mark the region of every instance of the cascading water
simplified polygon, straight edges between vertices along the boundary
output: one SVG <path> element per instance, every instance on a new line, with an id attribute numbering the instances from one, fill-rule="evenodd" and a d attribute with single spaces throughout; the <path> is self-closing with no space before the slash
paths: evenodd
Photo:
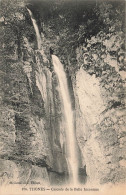
<path id="1" fill-rule="evenodd" d="M 42 69 L 44 68 L 42 68 L 41 63 L 40 65 L 38 61 L 37 66 L 38 64 L 38 71 L 36 71 L 36 84 L 39 89 L 41 93 L 41 95 L 45 103 L 47 100 L 46 85 L 46 77 L 44 73 L 44 71 L 46 72 L 47 71 Z M 32 10 L 30 10 L 27 8 L 28 11 L 32 21 L 33 25 L 33 26 L 35 30 L 37 41 L 37 43 L 39 51 L 43 57 L 43 61 L 47 62 L 46 58 L 43 51 L 41 43 L 42 43 L 41 37 L 39 31 L 38 26 L 35 19 L 34 20 L 33 15 L 31 11 Z M 37 62 L 37 59 L 36 60 Z"/>
<path id="2" fill-rule="evenodd" d="M 67 160 L 69 173 L 71 181 L 69 181 L 73 184 L 77 184 L 78 182 L 78 162 L 77 157 L 76 144 L 74 128 L 73 113 L 70 98 L 68 86 L 67 79 L 63 66 L 60 61 L 58 57 L 54 55 L 52 55 L 52 59 L 54 67 L 54 70 L 57 75 L 59 82 L 59 91 L 61 95 L 64 109 L 64 114 L 63 112 L 65 119 L 66 127 L 65 131 L 66 135 L 66 158 Z"/>
<path id="3" fill-rule="evenodd" d="M 65 130 L 66 138 L 65 142 L 66 146 L 66 152 L 65 152 L 67 164 L 68 164 L 68 168 L 70 179 L 71 184 L 77 184 L 78 182 L 78 161 L 76 148 L 76 144 L 74 128 L 73 113 L 70 98 L 68 86 L 67 81 L 67 79 L 63 66 L 60 61 L 58 57 L 54 55 L 52 55 L 52 59 L 54 67 L 54 70 L 57 75 L 59 82 L 59 91 L 61 95 L 63 104 L 64 111 L 63 114 L 65 119 L 64 124 L 65 122 Z M 45 57 L 44 54 L 43 49 L 42 51 L 41 44 L 42 42 L 38 27 L 36 21 L 33 17 L 32 12 L 27 8 L 28 11 L 31 17 L 31 18 L 36 34 L 38 46 L 38 48 L 43 57 Z M 36 76 L 36 82 L 39 89 L 43 98 L 45 102 L 46 100 L 44 93 L 43 84 L 43 75 L 41 68 L 39 65 L 39 74 L 37 71 Z M 44 78 L 44 82 L 46 86 L 46 81 Z"/>
<path id="4" fill-rule="evenodd" d="M 41 49 L 41 38 L 38 27 L 36 21 L 33 17 L 32 12 L 27 8 L 28 11 L 30 16 L 31 16 L 31 19 L 35 30 L 37 39 L 38 49 Z"/>

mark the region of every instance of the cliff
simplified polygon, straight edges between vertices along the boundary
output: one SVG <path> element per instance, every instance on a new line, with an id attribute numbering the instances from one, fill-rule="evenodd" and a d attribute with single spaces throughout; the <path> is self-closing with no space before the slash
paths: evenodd
<path id="1" fill-rule="evenodd" d="M 76 51 L 77 55 L 77 60 L 81 67 L 77 72 L 75 76 L 75 82 L 74 87 L 76 103 L 76 112 L 77 110 L 76 119 L 77 123 L 76 124 L 77 136 L 80 147 L 83 154 L 87 172 L 90 181 L 94 184 L 94 180 L 100 184 L 121 182 L 125 182 L 125 157 L 124 153 L 125 143 L 125 109 L 125 75 L 123 67 L 124 60 L 124 56 L 123 49 L 121 49 L 123 42 L 123 34 L 121 31 L 117 32 L 111 32 L 110 28 L 110 33 L 106 35 L 102 31 L 96 36 L 87 41 L 88 43 L 86 47 L 84 46 L 79 47 Z"/>
<path id="2" fill-rule="evenodd" d="M 124 11 L 123 7 L 124 3 L 121 4 L 103 3 L 83 8 L 78 7 L 76 17 L 74 4 L 66 4 L 54 2 L 54 7 L 50 7 L 44 0 L 42 5 L 48 8 L 42 15 L 38 4 L 31 1 L 32 7 L 27 0 L 22 2 L 14 0 L 1 1 L 1 44 L 0 53 L 1 57 L 0 73 L 1 87 L 0 100 L 1 116 L 0 123 L 1 127 L 0 144 L 0 175 L 2 183 L 16 182 L 31 183 L 31 181 L 35 181 L 43 185 L 56 184 L 58 185 L 67 182 L 68 174 L 67 164 L 63 149 L 64 145 L 64 125 L 62 119 L 62 104 L 58 88 L 58 80 L 53 68 L 51 57 L 49 50 L 51 46 L 55 54 L 59 57 L 65 68 L 67 76 L 74 116 L 77 143 L 80 162 L 79 167 L 79 179 L 81 183 L 88 182 L 92 184 L 124 183 L 126 174 L 125 149 L 125 88 L 125 73 L 124 60 L 125 54 L 124 37 L 124 22 L 122 18 Z M 31 19 L 26 7 L 29 7 L 37 21 L 41 35 L 42 43 L 42 49 L 38 51 L 37 46 L 36 36 Z M 95 13 L 95 20 L 90 13 Z M 89 10 L 90 15 L 86 12 L 86 8 Z"/>

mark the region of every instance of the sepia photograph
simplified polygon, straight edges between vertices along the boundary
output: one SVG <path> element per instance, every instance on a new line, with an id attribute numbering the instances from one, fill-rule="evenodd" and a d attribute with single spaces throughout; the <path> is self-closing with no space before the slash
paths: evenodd
<path id="1" fill-rule="evenodd" d="M 126 3 L 125 0 L 0 0 L 0 112 L 0 195 L 46 195 L 50 194 L 93 195 L 125 195 L 126 191 L 126 78 L 125 37 L 126 33 L 125 22 L 126 17 L 125 8 Z"/>

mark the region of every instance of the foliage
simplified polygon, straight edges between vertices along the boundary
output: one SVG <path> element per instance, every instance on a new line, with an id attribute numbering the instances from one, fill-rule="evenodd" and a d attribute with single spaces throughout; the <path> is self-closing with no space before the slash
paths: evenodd
<path id="1" fill-rule="evenodd" d="M 55 1 L 57 0 L 52 1 L 48 1 L 42 0 L 44 1 L 29 1 L 33 6 L 32 10 L 36 19 L 39 18 L 37 23 L 41 23 L 41 28 L 46 38 L 50 40 L 50 41 L 55 40 L 54 42 L 56 50 L 57 55 L 65 56 L 67 65 L 67 58 L 69 58 L 72 65 L 76 70 L 76 59 L 75 50 L 81 45 L 87 46 L 87 40 L 94 36 L 94 37 L 98 35 L 100 39 L 100 31 L 102 35 L 105 34 L 105 37 L 102 38 L 105 39 L 107 34 L 122 32 L 124 33 L 124 26 L 125 22 L 124 21 L 125 15 L 124 11 L 125 3 L 124 1 L 108 1 L 110 2 L 104 1 L 74 1 L 76 0 L 70 1 Z M 124 47 L 123 43 L 121 47 Z"/>

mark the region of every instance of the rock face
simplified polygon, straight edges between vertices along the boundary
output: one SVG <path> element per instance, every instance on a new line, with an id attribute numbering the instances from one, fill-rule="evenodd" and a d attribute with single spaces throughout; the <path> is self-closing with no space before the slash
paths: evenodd
<path id="1" fill-rule="evenodd" d="M 52 183 L 54 176 L 58 178 L 56 182 L 58 185 L 60 174 L 64 175 L 67 170 L 66 161 L 64 155 L 61 150 L 60 141 L 60 129 L 62 128 L 60 122 L 60 102 L 58 92 L 56 89 L 57 83 L 57 79 L 52 76 L 52 73 L 49 68 L 51 63 L 44 54 L 43 50 L 39 51 L 36 48 L 36 41 L 31 42 L 29 41 L 30 31 L 33 37 L 35 36 L 33 26 L 28 23 L 29 21 L 25 18 L 29 17 L 26 9 L 23 4 L 23 7 L 18 14 L 17 10 L 20 8 L 18 4 L 14 9 L 16 16 L 16 20 L 15 22 L 14 17 L 6 16 L 5 19 L 7 23 L 2 24 L 3 35 L 1 38 L 3 46 L 1 53 L 1 85 L 2 89 L 1 98 L 1 132 L 0 139 L 1 177 L 1 183 L 5 173 L 7 178 L 11 178 L 9 182 L 18 182 L 29 183 L 33 180 L 40 182 L 40 184 L 49 184 L 49 176 Z M 16 38 L 17 32 L 24 24 L 28 27 L 29 32 L 25 31 L 25 33 L 20 32 L 20 35 L 17 42 Z M 16 170 L 15 176 L 12 173 L 11 167 Z M 15 24 L 17 28 L 17 31 L 13 33 Z M 9 10 L 11 14 L 12 11 L 10 5 Z M 9 41 L 9 49 L 7 42 L 7 38 Z M 18 24 L 20 18 L 21 26 Z M 14 28 L 10 28 L 12 24 Z"/>
<path id="2" fill-rule="evenodd" d="M 99 34 L 103 35 L 101 31 L 96 37 L 92 37 L 92 40 L 87 40 L 88 44 L 87 47 L 81 47 L 77 49 L 77 56 L 78 64 L 81 63 L 81 68 L 77 72 L 75 77 L 74 88 L 76 108 L 76 129 L 78 142 L 83 155 L 84 160 L 83 160 L 86 167 L 87 174 L 89 177 L 89 182 L 93 183 L 103 184 L 111 182 L 113 183 L 120 182 L 125 182 L 125 176 L 126 172 L 125 163 L 125 156 L 124 152 L 125 144 L 124 138 L 126 134 L 125 129 L 125 121 L 124 117 L 125 113 L 125 86 L 124 84 L 125 78 L 121 68 L 122 64 L 118 60 L 118 55 L 120 55 L 120 47 L 118 46 L 122 44 L 122 39 L 118 36 L 121 32 L 117 34 L 111 34 L 104 36 L 104 42 L 102 39 L 102 35 L 99 40 Z M 119 53 L 113 55 L 112 53 L 116 48 Z"/>
<path id="3" fill-rule="evenodd" d="M 124 158 L 124 152 L 122 148 L 124 148 L 120 142 L 125 133 L 124 127 L 125 123 L 123 116 L 125 112 L 121 108 L 117 110 L 113 108 L 108 110 L 105 113 L 106 108 L 102 98 L 102 94 L 100 90 L 100 85 L 98 79 L 93 76 L 88 75 L 82 68 L 77 72 L 76 79 L 75 91 L 76 113 L 76 127 L 77 139 L 81 150 L 83 155 L 83 165 L 86 165 L 86 172 L 89 177 L 89 181 L 93 184 L 97 183 L 98 184 L 113 182 L 125 181 L 125 170 L 124 165 L 121 167 L 120 163 Z M 120 127 L 120 121 L 122 121 Z"/>
<path id="4" fill-rule="evenodd" d="M 41 95 L 39 88 L 37 86 L 37 69 L 36 64 L 35 53 L 31 46 L 28 43 L 27 37 L 20 36 L 21 43 L 20 44 L 16 42 L 13 30 L 15 29 L 11 28 L 9 21 L 6 25 L 2 25 L 3 32 L 9 32 L 10 34 L 3 34 L 2 40 L 4 45 L 1 54 L 2 63 L 1 66 L 1 85 L 2 89 L 1 98 L 1 125 L 0 148 L 1 168 L 1 178 L 3 178 L 5 173 L 7 173 L 7 177 L 11 178 L 11 181 L 17 181 L 26 183 L 32 180 L 38 180 L 43 177 L 45 182 L 49 182 L 47 171 L 52 165 L 51 149 L 49 141 L 48 133 L 46 127 L 45 113 L 44 100 Z M 11 168 L 17 171 L 13 177 Z M 9 47 L 11 47 L 11 51 L 6 42 L 9 38 Z M 10 35 L 12 32 L 13 36 L 10 41 Z M 17 13 L 17 18 L 21 15 Z M 10 52 L 14 52 L 14 55 Z M 23 20 L 21 17 L 21 21 Z M 41 175 L 45 174 L 45 176 Z"/>
<path id="5" fill-rule="evenodd" d="M 113 24 L 109 28 L 107 32 L 100 31 L 94 36 L 79 45 L 71 48 L 70 45 L 66 44 L 69 54 L 68 56 L 64 50 L 60 51 L 61 41 L 66 38 L 67 26 L 63 25 L 65 29 L 61 35 L 57 34 L 50 26 L 55 24 L 57 21 L 54 17 L 46 24 L 39 25 L 44 28 L 41 33 L 43 44 L 42 49 L 38 51 L 35 32 L 29 15 L 24 2 L 8 0 L 9 4 L 8 9 L 6 13 L 7 2 L 3 0 L 2 5 L 1 31 L 0 66 L 0 79 L 1 83 L 0 104 L 1 114 L 0 123 L 1 127 L 0 144 L 0 180 L 1 184 L 6 184 L 18 182 L 30 184 L 35 181 L 43 185 L 47 185 L 51 184 L 58 185 L 67 183 L 68 173 L 67 163 L 64 153 L 64 128 L 62 112 L 62 103 L 58 87 L 58 80 L 53 68 L 51 58 L 48 51 L 50 46 L 54 47 L 65 67 L 68 78 L 72 104 L 74 112 L 76 134 L 80 164 L 79 167 L 80 181 L 83 183 L 88 182 L 92 184 L 97 184 L 120 183 L 125 182 L 126 169 L 125 142 L 126 131 L 125 130 L 125 96 L 124 39 L 124 33 L 121 29 L 121 25 L 117 26 Z M 65 21 L 65 16 L 59 15 L 59 18 Z"/>

